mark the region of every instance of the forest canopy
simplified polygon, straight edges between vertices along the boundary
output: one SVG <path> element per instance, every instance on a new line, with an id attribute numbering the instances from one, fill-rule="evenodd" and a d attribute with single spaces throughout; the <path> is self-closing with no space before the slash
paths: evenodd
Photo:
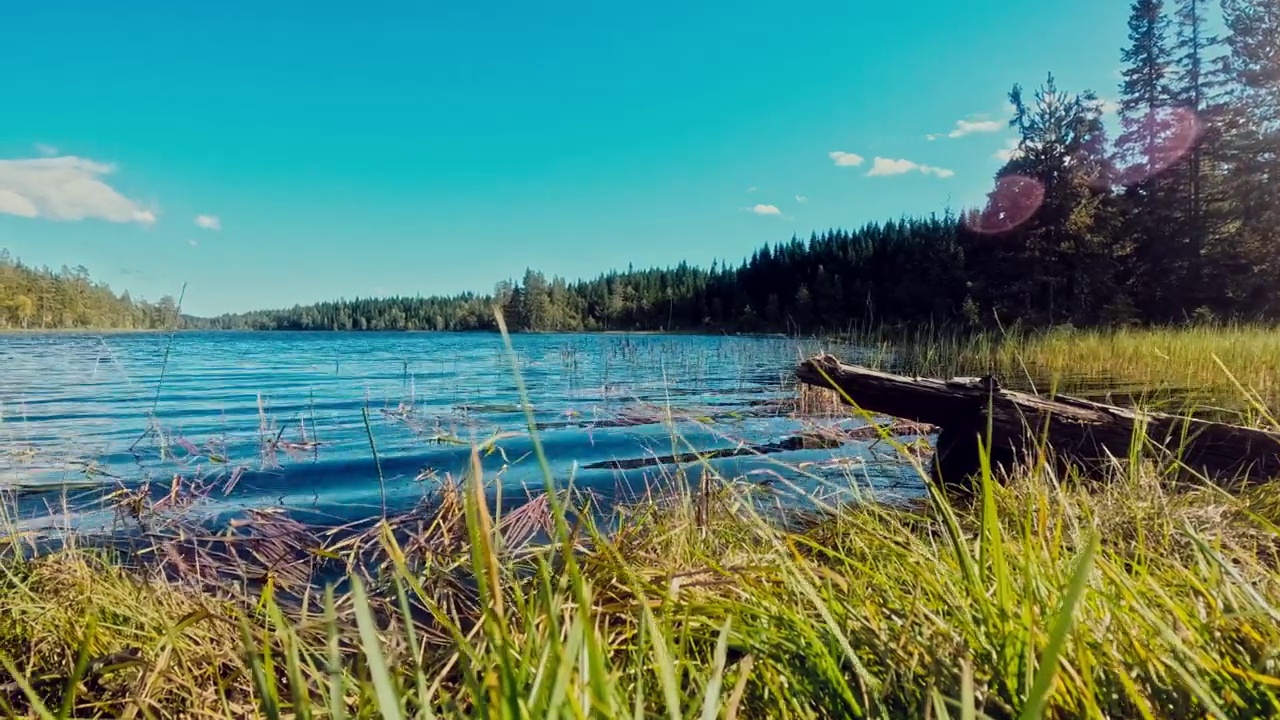
<path id="1" fill-rule="evenodd" d="M 62 267 L 59 271 L 25 266 L 6 250 L 0 250 L 0 329 L 155 329 L 172 327 L 177 319 L 177 302 L 169 295 L 154 303 L 132 299 L 127 291 L 118 295 L 104 284 L 90 279 L 89 272 L 83 265 L 72 268 Z"/>

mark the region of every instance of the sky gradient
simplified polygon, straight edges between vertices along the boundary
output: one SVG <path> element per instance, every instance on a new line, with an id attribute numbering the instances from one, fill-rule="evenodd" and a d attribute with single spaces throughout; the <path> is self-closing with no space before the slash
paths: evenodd
<path id="1" fill-rule="evenodd" d="M 612 268 L 741 259 L 762 243 L 819 230 L 979 204 L 1008 144 L 1006 93 L 1014 82 L 1034 87 L 1052 70 L 1064 89 L 1115 98 L 1127 6 L 1117 0 L 1033 3 L 1004 0 L 702 4 L 661 0 L 644 4 L 342 3 L 100 3 L 49 0 L 8 7 L 1 48 L 0 245 L 35 265 L 86 265 L 95 277 L 152 300 L 187 286 L 184 311 L 204 315 L 356 296 L 486 291 L 529 266 L 575 279 Z"/>

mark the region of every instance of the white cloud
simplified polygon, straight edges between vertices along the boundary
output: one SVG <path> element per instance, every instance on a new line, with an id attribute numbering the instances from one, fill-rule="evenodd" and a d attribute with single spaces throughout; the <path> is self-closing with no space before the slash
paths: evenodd
<path id="1" fill-rule="evenodd" d="M 48 144 L 36 142 L 33 146 L 39 154 L 46 157 L 50 157 L 58 155 L 58 148 Z"/>
<path id="2" fill-rule="evenodd" d="M 863 157 L 856 154 L 842 151 L 833 151 L 829 153 L 829 157 L 834 161 L 836 166 L 861 166 L 865 161 Z"/>
<path id="3" fill-rule="evenodd" d="M 758 215 L 775 216 L 779 216 L 782 214 L 779 208 L 775 205 L 763 204 L 758 204 L 753 207 L 748 209 L 748 211 Z"/>
<path id="4" fill-rule="evenodd" d="M 948 178 L 954 176 L 953 170 L 920 164 L 904 159 L 897 160 L 879 157 L 875 157 L 873 162 L 873 166 L 867 174 L 870 177 L 899 175 L 911 172 L 918 172 L 928 175 L 933 175 L 940 178 Z"/>
<path id="5" fill-rule="evenodd" d="M 0 188 L 0 213 L 30 218 L 39 217 L 39 211 L 35 204 L 26 197 L 15 192 Z"/>
<path id="6" fill-rule="evenodd" d="M 32 218 L 42 218 L 57 221 L 76 221 L 91 218 L 121 223 L 135 222 L 146 225 L 154 224 L 156 217 L 154 212 L 125 197 L 99 178 L 115 171 L 113 166 L 74 156 L 15 160 L 0 160 L 0 212 Z"/>
<path id="7" fill-rule="evenodd" d="M 201 228 L 208 230 L 219 231 L 221 230 L 221 225 L 220 220 L 217 216 L 211 215 L 198 215 L 195 219 L 195 224 Z"/>
<path id="8" fill-rule="evenodd" d="M 756 186 L 752 186 L 747 189 L 747 193 L 750 194 L 755 193 L 759 190 Z"/>
<path id="9" fill-rule="evenodd" d="M 1011 138 L 1007 140 L 1005 146 L 997 150 L 993 155 L 996 159 L 1006 162 L 1023 154 L 1019 148 L 1019 140 Z"/>
<path id="10" fill-rule="evenodd" d="M 893 160 L 877 157 L 874 160 L 872 169 L 868 172 L 868 176 L 883 176 L 903 174 L 914 170 L 918 167 L 916 163 L 908 160 Z"/>
<path id="11" fill-rule="evenodd" d="M 1005 126 L 1003 122 L 996 120 L 968 119 L 957 120 L 954 129 L 944 135 L 945 137 L 954 139 L 977 133 L 984 133 L 997 132 Z M 931 141 L 944 137 L 943 134 L 928 134 L 925 138 Z"/>
<path id="12" fill-rule="evenodd" d="M 1120 109 L 1120 104 L 1118 101 L 1111 99 L 1102 99 L 1100 105 L 1103 115 L 1114 115 L 1119 113 Z"/>
<path id="13" fill-rule="evenodd" d="M 193 239 L 189 239 L 188 242 L 189 246 L 194 248 L 198 247 L 199 243 L 197 240 Z"/>
<path id="14" fill-rule="evenodd" d="M 797 203 L 804 204 L 809 202 L 809 200 L 806 196 L 800 195 L 795 195 L 795 199 Z"/>
<path id="15" fill-rule="evenodd" d="M 951 138 L 958 138 L 969 134 L 978 133 L 998 132 L 1005 125 L 1002 122 L 993 120 L 958 120 L 955 127 L 947 136 Z"/>

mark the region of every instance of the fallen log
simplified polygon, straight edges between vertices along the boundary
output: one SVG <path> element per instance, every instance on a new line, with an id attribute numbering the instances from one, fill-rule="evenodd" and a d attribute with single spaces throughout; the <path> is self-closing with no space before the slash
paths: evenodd
<path id="1" fill-rule="evenodd" d="M 907 377 L 846 364 L 829 355 L 820 355 L 802 362 L 795 372 L 799 382 L 838 391 L 844 401 L 870 413 L 887 415 L 940 427 L 932 469 L 934 479 L 953 493 L 972 492 L 971 478 L 980 471 L 979 437 L 985 444 L 989 426 L 991 461 L 1006 469 L 1033 456 L 1040 438 L 1046 440 L 1056 463 L 1095 469 L 1112 458 L 1126 458 L 1136 439 L 1142 439 L 1144 449 L 1172 453 L 1185 468 L 1217 480 L 1263 482 L 1280 477 L 1280 434 L 1246 427 L 1158 413 L 1143 412 L 1066 396 L 1050 398 L 1003 389 L 993 377 L 943 380 Z"/>

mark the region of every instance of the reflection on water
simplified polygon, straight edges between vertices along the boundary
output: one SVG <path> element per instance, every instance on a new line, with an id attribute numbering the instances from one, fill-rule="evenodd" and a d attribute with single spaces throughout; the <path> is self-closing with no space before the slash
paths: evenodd
<path id="1" fill-rule="evenodd" d="M 500 336 L 483 334 L 407 333 L 329 334 L 323 333 L 189 333 L 170 336 L 156 334 L 86 335 L 11 335 L 0 339 L 0 485 L 16 497 L 20 515 L 34 522 L 69 504 L 74 511 L 92 507 L 107 493 L 152 481 L 159 493 L 171 488 L 174 478 L 209 491 L 201 507 L 213 516 L 246 507 L 281 505 L 337 521 L 376 515 L 382 507 L 409 507 L 433 484 L 463 469 L 473 443 L 483 446 L 485 473 L 501 477 L 504 488 L 542 487 L 515 380 Z M 537 425 L 556 478 L 608 498 L 642 487 L 664 468 L 582 470 L 586 464 L 774 441 L 813 424 L 787 415 L 790 375 L 797 360 L 818 348 L 787 339 L 646 335 L 547 335 L 512 338 Z M 908 466 L 883 460 L 884 450 L 854 441 L 836 450 L 796 450 L 763 457 L 734 456 L 712 463 L 729 476 L 783 476 L 812 491 L 829 482 L 847 489 L 851 473 L 864 484 L 919 489 Z"/>

